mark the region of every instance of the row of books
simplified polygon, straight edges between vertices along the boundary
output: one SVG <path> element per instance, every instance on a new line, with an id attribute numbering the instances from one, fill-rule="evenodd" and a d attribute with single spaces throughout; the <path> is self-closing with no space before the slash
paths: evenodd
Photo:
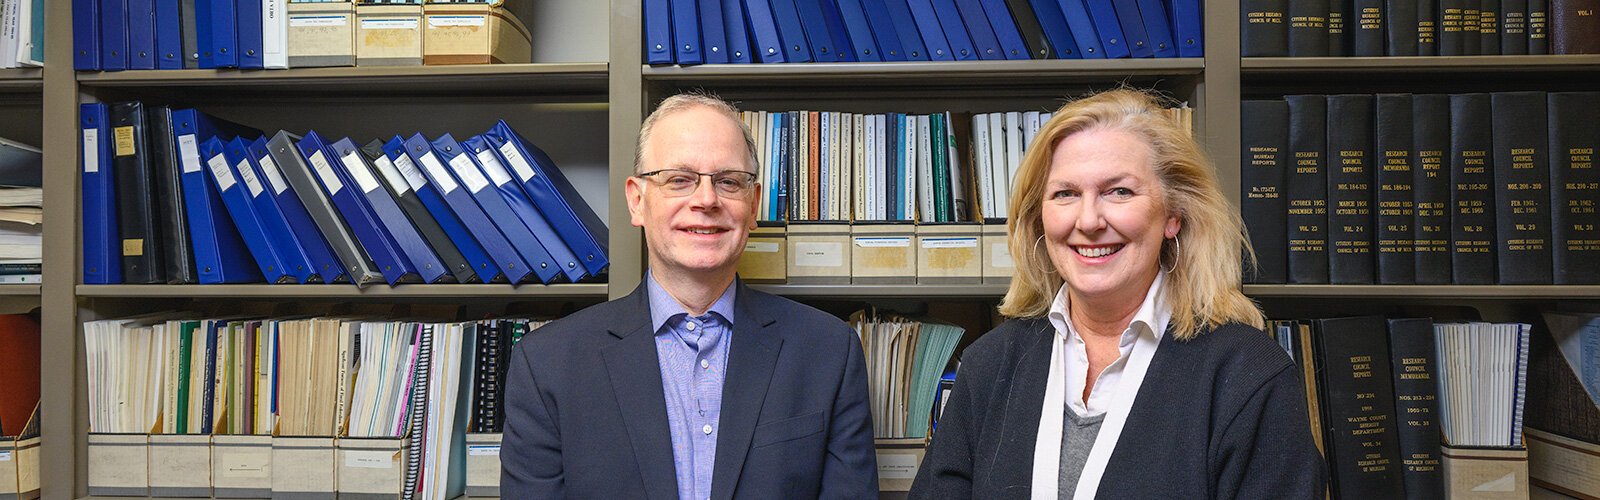
<path id="1" fill-rule="evenodd" d="M 886 113 L 876 114 L 805 110 L 780 112 L 746 111 L 741 114 L 757 145 L 758 180 L 765 190 L 758 212 L 761 221 L 912 221 L 924 223 L 970 222 L 988 219 L 1005 219 L 1009 204 L 1009 190 L 1024 155 L 1042 125 L 1050 120 L 1052 112 L 1024 111 L 978 113 L 946 112 L 927 114 Z M 1168 109 L 1168 115 L 1187 130 L 1192 116 L 1188 107 Z"/>
<path id="2" fill-rule="evenodd" d="M 1260 264 L 1259 273 L 1246 278 L 1259 283 L 1349 284 L 1600 284 L 1600 177 L 1591 158 L 1600 138 L 1592 118 L 1600 113 L 1600 92 L 1502 92 L 1463 94 L 1292 95 L 1280 100 L 1246 100 L 1242 111 L 1241 209 Z"/>
<path id="3" fill-rule="evenodd" d="M 467 450 L 462 439 L 471 428 L 498 427 L 499 401 L 510 343 L 544 323 L 523 318 L 444 323 L 333 318 L 237 318 L 203 319 L 188 313 L 167 313 L 84 323 L 91 433 L 212 436 L 243 435 L 356 439 L 399 438 L 406 449 L 404 487 L 391 493 L 427 498 L 451 498 L 460 493 Z"/>
<path id="4" fill-rule="evenodd" d="M 1203 49 L 1201 1 L 1189 0 L 645 0 L 644 5 L 645 61 L 653 65 L 771 63 L 1060 59 L 1088 59 L 1137 57 L 1202 57 Z"/>
<path id="5" fill-rule="evenodd" d="M 1537 55 L 1550 54 L 1600 54 L 1600 19 L 1593 15 L 1594 5 L 1586 0 L 1357 0 L 1350 2 L 1335 0 L 1244 0 L 1241 12 L 1241 47 L 1243 57 L 1406 56 Z"/>
<path id="6" fill-rule="evenodd" d="M 44 0 L 0 0 L 0 69 L 31 67 L 42 67 L 44 59 Z"/>
<path id="7" fill-rule="evenodd" d="M 1426 318 L 1390 319 L 1371 317 L 1273 321 L 1271 331 L 1301 369 L 1314 440 L 1325 455 L 1332 477 L 1332 498 L 1445 498 L 1441 447 L 1522 448 L 1521 434 L 1530 341 L 1528 324 L 1436 323 Z"/>
<path id="8" fill-rule="evenodd" d="M 367 65 L 471 64 L 530 61 L 531 36 L 519 17 L 496 1 L 432 2 L 425 7 L 421 0 L 370 2 L 285 1 L 281 0 L 72 0 L 75 70 L 100 71 L 212 68 L 267 69 Z"/>
<path id="9" fill-rule="evenodd" d="M 430 141 L 421 134 L 372 141 L 363 146 L 349 139 L 325 140 L 313 131 L 303 137 L 284 131 L 269 135 L 192 110 L 134 102 L 82 104 L 84 283 L 355 283 L 554 283 L 598 280 L 608 269 L 607 229 L 546 154 L 501 121 L 485 133 L 457 142 L 449 133 Z"/>
<path id="10" fill-rule="evenodd" d="M 0 137 L 0 284 L 39 284 L 42 271 L 42 191 L 41 187 L 42 165 L 42 152 L 36 147 Z"/>
<path id="11" fill-rule="evenodd" d="M 855 312 L 847 320 L 858 334 L 864 348 L 869 381 L 871 409 L 875 438 L 926 438 L 931 434 L 937 401 L 950 384 L 943 383 L 949 362 L 966 332 L 961 327 L 929 319 L 913 319 L 887 312 L 868 309 Z M 949 378 L 953 384 L 953 368 Z"/>

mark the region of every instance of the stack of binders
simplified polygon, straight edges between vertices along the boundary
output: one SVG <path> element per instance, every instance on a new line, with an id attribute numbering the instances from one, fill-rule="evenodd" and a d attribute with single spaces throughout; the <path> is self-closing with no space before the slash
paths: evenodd
<path id="1" fill-rule="evenodd" d="M 431 141 L 420 134 L 360 146 L 349 138 L 332 140 L 310 131 L 303 136 L 281 131 L 270 136 L 196 111 L 130 103 L 82 105 L 85 283 L 353 283 L 359 287 L 375 283 L 562 283 L 600 280 L 608 268 L 607 229 L 546 154 L 502 122 L 485 133 L 458 143 L 450 134 Z"/>
<path id="2" fill-rule="evenodd" d="M 645 59 L 651 65 L 741 64 L 746 63 L 922 61 L 1202 57 L 1201 1 L 1191 0 L 643 0 Z"/>

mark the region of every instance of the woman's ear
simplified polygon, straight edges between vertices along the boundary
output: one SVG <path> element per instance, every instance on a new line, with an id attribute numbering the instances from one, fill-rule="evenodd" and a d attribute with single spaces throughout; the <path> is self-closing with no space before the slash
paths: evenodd
<path id="1" fill-rule="evenodd" d="M 1166 222 L 1164 230 L 1165 237 L 1168 239 L 1172 239 L 1176 238 L 1181 229 L 1182 224 L 1182 220 L 1180 216 L 1175 214 L 1169 216 Z"/>

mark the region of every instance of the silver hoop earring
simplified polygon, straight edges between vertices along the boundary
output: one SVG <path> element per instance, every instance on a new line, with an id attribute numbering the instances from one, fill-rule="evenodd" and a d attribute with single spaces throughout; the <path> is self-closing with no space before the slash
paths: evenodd
<path id="1" fill-rule="evenodd" d="M 1030 250 L 1032 252 L 1037 253 L 1043 239 L 1046 235 L 1041 233 Z M 1050 273 L 1059 275 L 1059 271 L 1054 268 L 1054 263 L 1052 262 L 1047 262 Z M 1031 262 L 1035 261 L 1031 255 L 1029 261 Z M 1048 255 L 1046 260 L 1048 261 Z"/>
<path id="2" fill-rule="evenodd" d="M 1165 271 L 1166 274 L 1171 274 L 1176 267 L 1181 257 L 1181 240 L 1175 236 L 1172 240 L 1175 248 L 1174 257 L 1172 261 L 1172 265 L 1168 267 Z"/>

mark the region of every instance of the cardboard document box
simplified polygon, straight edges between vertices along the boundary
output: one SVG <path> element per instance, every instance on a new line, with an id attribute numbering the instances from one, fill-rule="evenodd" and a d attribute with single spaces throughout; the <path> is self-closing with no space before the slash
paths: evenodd
<path id="1" fill-rule="evenodd" d="M 429 65 L 523 63 L 531 62 L 531 35 L 528 29 L 516 15 L 505 8 L 486 4 L 427 4 L 424 8 L 424 63 Z"/>
<path id="2" fill-rule="evenodd" d="M 211 467 L 212 435 L 154 434 L 148 437 L 149 449 L 149 494 L 155 497 L 186 497 L 205 498 L 212 497 Z"/>
<path id="3" fill-rule="evenodd" d="M 356 66 L 422 66 L 423 54 L 422 5 L 384 4 L 370 4 L 356 6 Z"/>
<path id="4" fill-rule="evenodd" d="M 405 468 L 407 456 L 410 451 L 409 438 L 340 438 L 337 442 L 337 482 L 339 498 L 375 499 L 380 498 L 399 498 L 404 490 Z"/>
<path id="5" fill-rule="evenodd" d="M 982 255 L 982 284 L 1009 284 L 1012 276 L 1016 270 L 1015 264 L 1009 249 L 1009 241 L 1005 224 L 983 224 L 981 231 L 980 243 Z"/>
<path id="6" fill-rule="evenodd" d="M 1529 478 L 1534 485 L 1579 498 L 1600 498 L 1600 444 L 1570 438 L 1556 434 L 1525 427 L 1524 435 L 1529 457 Z"/>
<path id="7" fill-rule="evenodd" d="M 1527 500 L 1530 496 L 1528 451 L 1523 449 L 1457 448 L 1444 445 L 1441 452 L 1446 496 L 1453 500 Z"/>
<path id="8" fill-rule="evenodd" d="M 750 233 L 738 265 L 738 273 L 741 280 L 747 283 L 785 283 L 787 279 L 787 260 L 786 228 L 780 224 L 764 222 Z"/>
<path id="9" fill-rule="evenodd" d="M 500 483 L 501 469 L 500 450 L 502 434 L 496 433 L 468 433 L 466 437 L 466 482 L 465 495 L 473 498 L 500 497 Z"/>
<path id="10" fill-rule="evenodd" d="M 335 499 L 337 490 L 336 459 L 334 437 L 272 437 L 272 450 L 271 485 L 273 498 L 300 500 Z"/>
<path id="11" fill-rule="evenodd" d="M 272 493 L 272 435 L 218 435 L 212 437 L 212 491 L 215 498 L 269 498 Z"/>
<path id="12" fill-rule="evenodd" d="M 925 452 L 926 441 L 921 438 L 880 438 L 875 440 L 880 491 L 903 492 L 909 490 L 922 462 Z"/>
<path id="13" fill-rule="evenodd" d="M 290 68 L 352 66 L 356 64 L 354 8 L 352 2 L 311 2 L 307 3 L 289 2 L 288 7 L 288 40 L 289 46 L 288 61 Z"/>
<path id="14" fill-rule="evenodd" d="M 850 226 L 842 223 L 815 223 L 791 222 L 787 227 L 787 266 L 788 282 L 792 284 L 831 284 L 835 285 L 850 284 L 851 270 Z"/>
<path id="15" fill-rule="evenodd" d="M 35 436 L 26 438 L 0 438 L 0 496 L 6 498 L 32 499 L 40 497 L 40 485 L 39 438 Z"/>
<path id="16" fill-rule="evenodd" d="M 916 226 L 903 224 L 859 224 L 851 227 L 850 259 L 851 263 L 851 284 L 912 284 L 916 282 L 917 257 L 914 245 Z"/>
<path id="17" fill-rule="evenodd" d="M 87 487 L 90 496 L 149 496 L 148 453 L 148 434 L 118 434 L 90 433 L 87 437 L 87 464 L 88 468 Z"/>
<path id="18" fill-rule="evenodd" d="M 982 253 L 980 248 L 981 226 L 974 224 L 936 224 L 917 226 L 917 261 L 916 284 L 978 284 L 982 282 Z"/>

